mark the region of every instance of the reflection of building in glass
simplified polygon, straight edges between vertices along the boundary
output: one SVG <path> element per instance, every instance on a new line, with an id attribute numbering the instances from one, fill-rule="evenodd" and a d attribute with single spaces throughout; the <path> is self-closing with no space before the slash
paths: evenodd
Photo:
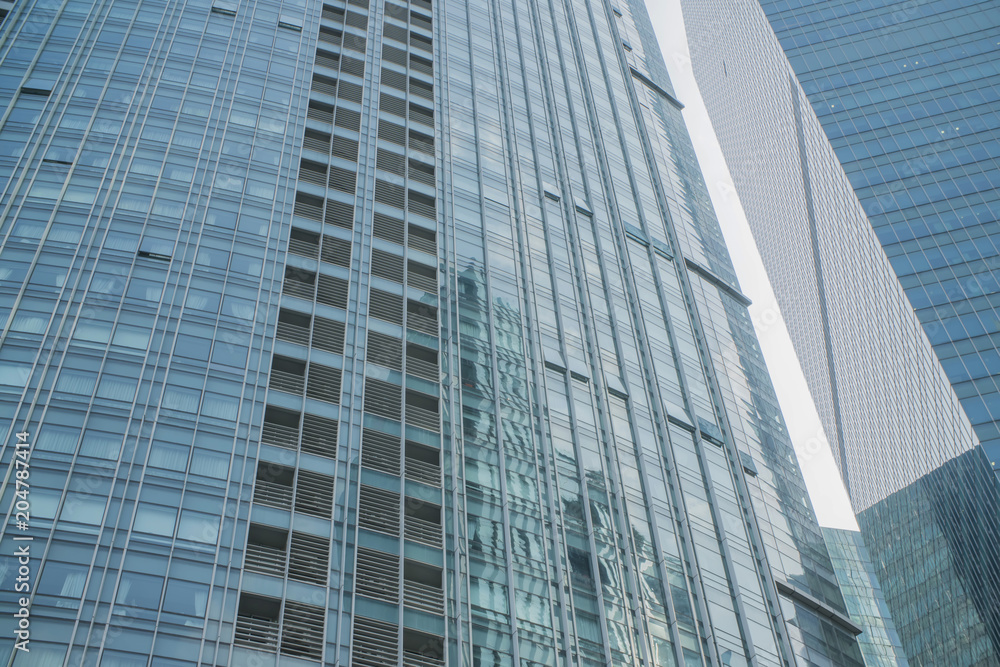
<path id="1" fill-rule="evenodd" d="M 874 29 L 868 15 L 840 3 L 815 3 L 799 8 L 765 2 L 785 41 L 779 42 L 760 3 L 753 0 L 722 0 L 712 3 L 682 2 L 696 77 L 822 419 L 838 461 L 906 654 L 913 665 L 1000 665 L 1000 629 L 996 617 L 1000 595 L 995 569 L 1000 565 L 1000 527 L 996 520 L 997 487 L 987 456 L 962 408 L 971 396 L 960 383 L 953 385 L 941 342 L 926 325 L 926 305 L 912 289 L 915 274 L 930 279 L 934 271 L 893 271 L 908 260 L 886 242 L 884 219 L 916 230 L 911 208 L 884 214 L 870 209 L 870 189 L 856 188 L 861 172 L 843 154 L 848 145 L 861 156 L 891 147 L 897 129 L 913 139 L 927 136 L 907 124 L 863 134 L 865 142 L 841 137 L 890 118 L 865 118 L 860 98 L 903 94 L 879 77 L 863 93 L 849 86 L 855 105 L 847 114 L 814 113 L 817 90 L 859 75 L 853 68 L 880 68 L 880 58 L 903 56 L 898 38 L 944 33 L 938 11 L 924 18 L 931 5 L 914 10 L 922 17 L 897 33 L 858 43 L 857 58 L 835 69 L 818 69 L 819 63 L 838 61 L 851 50 L 828 43 L 832 50 L 800 55 L 820 46 L 819 34 L 850 40 L 845 34 Z M 987 226 L 963 226 L 956 239 L 969 235 L 992 234 Z M 899 9 L 895 4 L 868 4 L 885 17 Z M 965 276 L 981 271 L 976 259 L 958 272 Z M 807 28 L 815 10 L 831 20 Z M 781 45 L 801 47 L 790 64 Z M 972 414 L 977 430 L 989 438 L 989 426 Z M 802 65 L 813 72 L 799 80 L 795 74 Z M 872 157 L 890 172 L 892 159 Z M 979 310 L 986 302 L 977 296 L 970 311 Z M 895 114 L 917 113 L 897 104 Z M 936 231 L 918 242 L 936 242 Z M 835 132 L 827 121 L 834 117 L 839 124 Z M 900 241 L 908 249 L 917 241 Z"/>
<path id="2" fill-rule="evenodd" d="M 863 633 L 857 637 L 867 667 L 906 667 L 908 663 L 879 583 L 875 568 L 869 556 L 860 533 L 852 530 L 824 528 L 823 533 L 851 619 L 863 628 Z"/>
<path id="3" fill-rule="evenodd" d="M 879 537 L 869 540 L 872 561 L 881 565 L 879 577 L 898 628 L 907 628 L 901 639 L 914 664 L 953 664 L 996 665 L 1000 635 L 1000 563 L 990 537 L 1000 534 L 1000 494 L 996 489 L 994 473 L 984 464 L 985 456 L 977 449 L 957 457 L 857 515 L 863 533 Z"/>
<path id="4" fill-rule="evenodd" d="M 859 650 L 733 272 L 643 6 L 589 2 L 284 1 L 74 0 L 61 4 L 19 0 L 0 34 L 0 320 L 0 420 L 8 465 L 22 428 L 33 442 L 30 527 L 4 520 L 0 636 L 12 638 L 14 537 L 32 536 L 32 664 L 169 665 L 575 665 L 862 665 Z M 14 487 L 7 474 L 3 510 L 12 507 Z"/>

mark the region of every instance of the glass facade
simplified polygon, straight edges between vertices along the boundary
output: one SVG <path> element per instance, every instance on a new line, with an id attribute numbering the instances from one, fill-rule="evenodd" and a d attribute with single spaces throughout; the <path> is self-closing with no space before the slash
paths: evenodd
<path id="1" fill-rule="evenodd" d="M 352 665 L 358 667 L 676 665 L 863 665 L 860 650 L 796 462 L 733 270 L 643 6 L 583 0 L 410 1 L 211 0 L 18 0 L 0 31 L 0 417 L 5 522 L 0 547 L 0 641 L 16 665 Z M 12 646 L 20 608 L 30 609 L 30 658 Z M 19 524 L 20 480 L 30 479 L 30 519 Z M 21 565 L 29 572 L 26 605 L 15 595 Z M 32 538 L 26 564 L 18 560 L 19 538 Z"/>
<path id="2" fill-rule="evenodd" d="M 918 665 L 954 664 L 986 666 L 998 664 L 1000 648 L 1000 563 L 996 555 L 996 536 L 1000 534 L 1000 495 L 982 450 L 977 448 L 940 466 L 909 486 L 858 514 L 858 524 L 865 535 L 873 563 L 878 564 L 878 575 L 910 663 Z"/>
<path id="3" fill-rule="evenodd" d="M 883 595 L 874 566 L 859 531 L 824 528 L 823 533 L 850 616 L 865 631 L 857 638 L 867 667 L 909 667 L 888 607 Z"/>
<path id="4" fill-rule="evenodd" d="M 910 304 L 917 304 L 896 271 L 824 128 L 759 2 L 755 0 L 721 0 L 712 3 L 682 2 L 695 74 L 728 165 L 838 463 L 906 655 L 911 665 L 997 665 L 1000 661 L 997 620 L 1000 537 L 996 506 L 997 486 L 985 448 L 981 446 L 937 352 L 939 347 Z M 809 5 L 820 12 L 834 12 L 829 3 Z M 813 62 L 828 62 L 824 52 Z"/>
<path id="5" fill-rule="evenodd" d="M 761 0 L 763 6 L 797 76 L 854 188 L 994 468 L 1000 460 L 1000 167 L 1000 63 L 995 53 L 1000 39 L 1000 4 L 996 0 L 916 3 L 832 1 L 814 3 L 780 0 Z"/>

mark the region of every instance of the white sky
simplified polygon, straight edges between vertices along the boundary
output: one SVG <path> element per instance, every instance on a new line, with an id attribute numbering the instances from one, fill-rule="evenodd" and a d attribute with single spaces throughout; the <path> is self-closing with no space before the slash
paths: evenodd
<path id="1" fill-rule="evenodd" d="M 683 113 L 743 291 L 753 302 L 750 312 L 809 491 L 820 524 L 829 527 L 857 529 L 856 521 L 775 298 L 702 100 L 690 66 L 690 60 L 679 0 L 646 0 L 647 5 L 677 97 L 685 106 Z"/>

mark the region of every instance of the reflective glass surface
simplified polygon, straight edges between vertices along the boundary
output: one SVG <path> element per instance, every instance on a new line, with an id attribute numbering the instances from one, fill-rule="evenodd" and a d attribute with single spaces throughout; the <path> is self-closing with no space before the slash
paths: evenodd
<path id="1" fill-rule="evenodd" d="M 997 219 L 1000 214 L 1000 123 L 996 111 L 1000 93 L 1000 63 L 995 55 L 1000 36 L 1000 4 L 996 0 L 916 3 L 902 7 L 893 1 L 805 3 L 767 0 L 761 3 L 864 208 L 993 466 L 1000 460 L 1000 230 Z"/>
<path id="2" fill-rule="evenodd" d="M 884 17 L 905 17 L 911 9 L 874 3 L 780 3 L 789 18 L 779 28 L 825 40 L 832 51 L 822 51 L 818 41 L 801 85 L 795 75 L 804 59 L 788 58 L 764 11 L 778 4 L 737 0 L 712 3 L 682 2 L 695 73 L 810 388 L 848 490 L 910 664 L 997 664 L 996 567 L 1000 534 L 995 523 L 997 483 L 964 409 L 964 395 L 953 388 L 937 341 L 921 315 L 904 276 L 897 276 L 893 252 L 881 243 L 881 231 L 864 195 L 846 172 L 824 112 L 813 105 L 816 89 L 847 78 L 846 70 L 869 62 L 859 56 L 834 70 L 841 38 L 871 25 L 854 19 L 877 4 Z M 899 48 L 898 42 L 869 40 L 868 50 Z M 939 28 L 937 13 L 928 22 Z"/>
<path id="3" fill-rule="evenodd" d="M 396 1 L 71 0 L 63 5 L 23 0 L 0 32 L 0 317 L 0 410 L 4 463 L 12 467 L 20 429 L 32 437 L 32 538 L 32 664 L 171 665 L 537 666 L 862 664 L 854 634 L 700 172 L 643 6 L 578 0 Z M 15 525 L 3 530 L 0 637 L 12 637 Z M 13 509 L 15 485 L 8 479 L 2 500 Z"/>
<path id="4" fill-rule="evenodd" d="M 876 573 L 860 532 L 840 529 L 824 528 L 823 533 L 838 580 L 851 618 L 865 629 L 858 640 L 867 667 L 909 667 L 907 660 Z"/>

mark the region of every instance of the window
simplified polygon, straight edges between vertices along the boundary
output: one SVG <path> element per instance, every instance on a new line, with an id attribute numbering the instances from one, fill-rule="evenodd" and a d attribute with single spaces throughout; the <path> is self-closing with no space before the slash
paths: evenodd
<path id="1" fill-rule="evenodd" d="M 175 508 L 141 502 L 137 506 L 134 524 L 134 530 L 141 533 L 147 533 L 169 538 L 173 536 L 177 513 Z"/>
<path id="2" fill-rule="evenodd" d="M 122 573 L 116 597 L 116 604 L 121 605 L 146 609 L 155 609 L 159 606 L 163 583 L 162 577 L 153 576 L 126 571 Z M 116 613 L 127 613 L 122 610 L 116 610 Z"/>
<path id="3" fill-rule="evenodd" d="M 244 560 L 244 569 L 274 576 L 280 576 L 284 574 L 286 566 L 286 553 L 288 537 L 288 531 L 264 525 L 251 523 L 248 531 L 247 544 Z"/>
<path id="4" fill-rule="evenodd" d="M 404 606 L 435 614 L 442 615 L 444 610 L 444 602 L 442 569 L 434 566 L 407 559 L 404 563 Z"/>
<path id="5" fill-rule="evenodd" d="M 206 611 L 209 590 L 209 586 L 173 579 L 169 579 L 163 604 L 163 611 L 198 618 L 204 618 Z"/>
<path id="6" fill-rule="evenodd" d="M 273 652 L 277 650 L 278 641 L 278 632 L 281 604 L 281 600 L 246 593 L 242 593 L 240 597 L 235 631 L 234 644 Z"/>
<path id="7" fill-rule="evenodd" d="M 86 566 L 64 563 L 48 560 L 38 581 L 38 593 L 44 595 L 50 595 L 68 598 L 68 600 L 57 601 L 56 606 L 76 608 L 82 598 L 89 570 Z"/>

